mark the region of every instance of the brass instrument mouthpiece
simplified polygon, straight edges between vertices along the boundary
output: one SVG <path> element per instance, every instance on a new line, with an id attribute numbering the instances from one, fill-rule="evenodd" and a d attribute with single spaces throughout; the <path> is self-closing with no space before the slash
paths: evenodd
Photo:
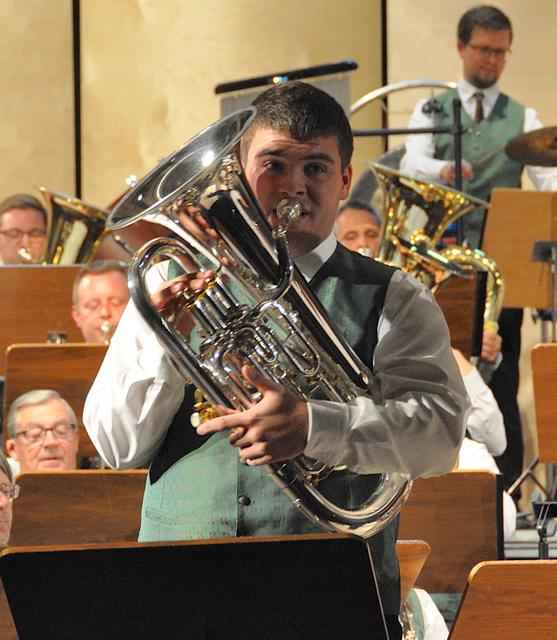
<path id="1" fill-rule="evenodd" d="M 101 324 L 100 328 L 103 335 L 103 340 L 105 344 L 110 344 L 114 331 L 115 327 L 109 322 L 105 320 Z"/>
<path id="2" fill-rule="evenodd" d="M 302 206 L 299 201 L 293 198 L 285 198 L 278 202 L 276 210 L 276 214 L 280 222 L 287 225 L 287 226 L 299 219 L 302 214 Z"/>

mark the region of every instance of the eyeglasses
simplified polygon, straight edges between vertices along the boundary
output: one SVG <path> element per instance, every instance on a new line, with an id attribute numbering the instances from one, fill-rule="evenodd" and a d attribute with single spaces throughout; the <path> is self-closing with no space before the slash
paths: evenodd
<path id="1" fill-rule="evenodd" d="M 20 490 L 20 486 L 16 484 L 11 485 L 7 484 L 0 484 L 0 492 L 11 502 L 19 496 Z"/>
<path id="2" fill-rule="evenodd" d="M 1 230 L 0 233 L 13 240 L 21 240 L 26 234 L 30 239 L 35 239 L 44 238 L 46 235 L 46 230 L 35 228 L 28 231 L 24 231 L 20 229 Z"/>
<path id="3" fill-rule="evenodd" d="M 493 55 L 496 59 L 500 60 L 504 60 L 508 54 L 511 54 L 511 49 L 507 49 L 493 48 L 487 46 L 481 45 L 477 45 L 468 43 L 467 47 L 468 46 L 476 52 L 483 57 L 488 58 Z"/>
<path id="4" fill-rule="evenodd" d="M 36 444 L 42 441 L 46 436 L 47 431 L 51 431 L 54 436 L 57 440 L 66 440 L 71 438 L 76 427 L 77 426 L 69 423 L 60 423 L 50 428 L 46 428 L 40 425 L 34 426 L 29 429 L 15 433 L 15 437 L 22 437 L 28 444 Z"/>

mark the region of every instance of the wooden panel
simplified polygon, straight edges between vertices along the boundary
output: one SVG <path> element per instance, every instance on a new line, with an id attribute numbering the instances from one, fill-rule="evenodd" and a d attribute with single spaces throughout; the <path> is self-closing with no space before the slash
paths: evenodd
<path id="1" fill-rule="evenodd" d="M 80 434 L 79 453 L 80 457 L 93 457 L 98 455 L 83 425 L 82 416 L 85 399 L 102 362 L 107 349 L 106 345 L 81 343 L 83 344 L 45 344 L 13 345 L 8 349 L 6 356 L 6 375 L 4 403 L 4 415 L 6 419 L 10 404 L 21 394 L 36 389 L 55 389 L 67 401 L 74 410 L 78 419 Z"/>
<path id="2" fill-rule="evenodd" d="M 532 351 L 532 359 L 533 381 L 539 456 L 540 462 L 549 464 L 557 463 L 557 406 L 556 402 L 557 394 L 557 343 L 537 344 Z"/>
<path id="3" fill-rule="evenodd" d="M 475 340 L 478 313 L 477 311 L 478 281 L 477 277 L 451 277 L 443 283 L 435 292 L 435 298 L 444 313 L 451 337 L 451 346 L 459 350 L 469 359 L 472 355 L 479 357 L 478 348 L 481 352 L 481 341 Z M 482 308 L 480 315 L 484 313 Z"/>
<path id="4" fill-rule="evenodd" d="M 143 470 L 120 471 L 100 470 L 82 470 L 69 472 L 37 472 L 21 474 L 18 478 L 18 483 L 21 487 L 20 495 L 13 505 L 13 523 L 9 546 L 91 543 L 136 541 L 139 530 L 141 506 L 147 471 Z"/>
<path id="5" fill-rule="evenodd" d="M 401 581 L 401 601 L 404 602 L 407 598 L 410 591 L 413 587 L 431 551 L 430 545 L 422 540 L 398 540 L 396 544 L 396 551 L 399 562 Z"/>
<path id="6" fill-rule="evenodd" d="M 523 307 L 546 308 L 551 307 L 549 263 L 532 262 L 533 245 L 536 240 L 557 240 L 557 192 L 544 192 L 522 191 L 518 189 L 493 189 L 484 238 L 484 251 L 496 261 L 505 281 L 505 307 Z"/>
<path id="7" fill-rule="evenodd" d="M 0 637 L 3 640 L 18 640 L 18 636 L 6 596 L 3 586 L 0 580 Z"/>
<path id="8" fill-rule="evenodd" d="M 500 483 L 496 474 L 485 472 L 461 472 L 457 471 L 443 476 L 416 480 L 407 503 L 401 511 L 399 538 L 404 539 L 419 539 L 428 542 L 431 547 L 431 554 L 416 582 L 417 586 L 434 593 L 461 593 L 464 589 L 468 575 L 474 565 L 481 561 L 498 559 L 502 554 L 502 500 Z"/>
<path id="9" fill-rule="evenodd" d="M 544 640 L 555 636 L 555 625 L 557 618 L 557 560 L 514 561 L 485 562 L 476 566 L 470 574 L 462 603 L 450 635 L 450 640 L 526 640 Z"/>
<path id="10" fill-rule="evenodd" d="M 48 332 L 65 332 L 70 342 L 83 342 L 82 335 L 71 317 L 71 303 L 73 282 L 80 268 L 78 265 L 66 266 L 15 266 L 8 265 L 0 267 L 0 288 L 4 302 L 0 316 L 0 353 L 4 353 L 9 345 L 17 343 L 46 343 Z M 0 360 L 0 376 L 5 374 L 5 362 L 3 356 Z"/>

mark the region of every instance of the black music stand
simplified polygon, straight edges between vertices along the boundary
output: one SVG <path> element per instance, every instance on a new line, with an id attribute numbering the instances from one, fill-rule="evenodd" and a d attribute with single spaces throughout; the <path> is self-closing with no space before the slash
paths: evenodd
<path id="1" fill-rule="evenodd" d="M 368 638 L 374 640 L 388 640 L 369 553 L 364 543 L 349 537 L 309 536 L 155 544 L 100 545 L 65 547 L 28 547 L 5 549 L 0 558 L 0 572 L 20 640 L 55 638 L 59 640 L 145 640 L 153 638 L 199 640 L 282 640 L 287 637 L 308 640 L 337 640 L 341 638 Z"/>

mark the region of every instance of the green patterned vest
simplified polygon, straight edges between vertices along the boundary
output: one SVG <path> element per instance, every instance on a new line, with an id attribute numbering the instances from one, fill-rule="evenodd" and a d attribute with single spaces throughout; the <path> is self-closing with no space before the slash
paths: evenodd
<path id="1" fill-rule="evenodd" d="M 423 614 L 420 601 L 414 589 L 409 592 L 407 599 L 403 604 L 401 610 L 400 618 L 402 629 L 402 640 L 425 640 L 425 626 Z"/>
<path id="2" fill-rule="evenodd" d="M 489 117 L 477 124 L 462 110 L 462 123 L 467 131 L 462 137 L 462 157 L 473 165 L 496 149 L 503 148 L 508 141 L 523 133 L 525 107 L 503 94 L 500 94 Z M 494 187 L 519 188 L 523 166 L 507 157 L 502 151 L 476 171 L 473 179 L 463 183 L 463 192 L 487 201 Z M 484 209 L 476 209 L 463 217 L 464 235 L 472 247 L 480 247 L 485 215 Z M 456 90 L 450 90 L 440 95 L 437 99 L 443 109 L 435 118 L 435 126 L 452 126 L 452 100 L 459 95 Z M 434 157 L 443 160 L 454 160 L 454 137 L 449 134 L 440 134 L 436 136 Z"/>
<path id="3" fill-rule="evenodd" d="M 322 532 L 297 509 L 269 476 L 265 467 L 248 467 L 239 463 L 237 450 L 229 445 L 228 434 L 216 434 L 208 438 L 200 438 L 189 425 L 188 415 L 191 411 L 191 391 L 177 417 L 173 422 L 161 449 L 152 463 L 144 497 L 140 541 L 203 539 L 225 537 L 317 533 Z M 315 276 L 310 285 L 332 319 L 364 362 L 371 363 L 377 339 L 377 324 L 381 313 L 388 284 L 394 270 L 338 246 L 336 251 Z M 399 573 L 395 550 L 398 524 L 397 519 L 368 541 L 373 556 L 377 579 L 386 613 L 398 614 L 400 602 Z"/>

